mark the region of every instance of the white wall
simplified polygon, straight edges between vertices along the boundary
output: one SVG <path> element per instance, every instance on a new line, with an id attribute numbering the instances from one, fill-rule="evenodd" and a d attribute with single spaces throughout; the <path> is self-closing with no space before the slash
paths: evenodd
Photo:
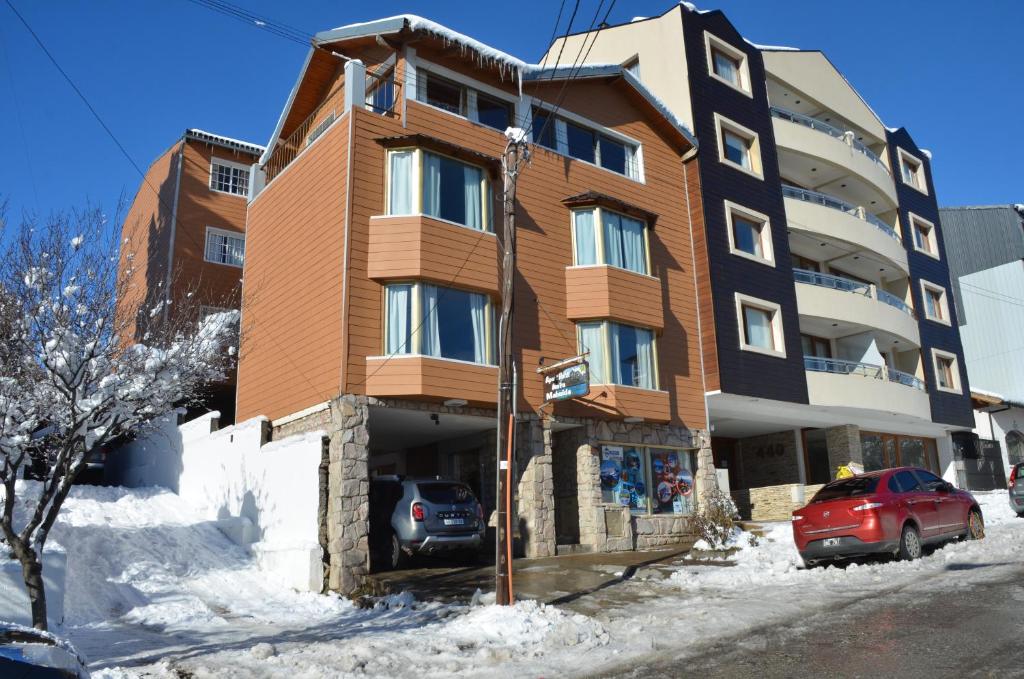
<path id="1" fill-rule="evenodd" d="M 967 323 L 960 329 L 969 381 L 972 388 L 996 393 L 1011 401 L 1024 402 L 1024 352 L 1021 340 L 1021 329 L 1024 325 L 1024 263 L 1016 261 L 959 278 Z"/>
<path id="2" fill-rule="evenodd" d="M 261 567 L 295 589 L 317 591 L 322 589 L 322 553 L 319 543 L 319 467 L 322 459 L 324 432 L 302 434 L 261 445 L 265 418 L 256 418 L 219 430 L 211 431 L 219 414 L 214 411 L 176 427 L 173 415 L 146 436 L 122 447 L 108 459 L 108 481 L 131 487 L 158 485 L 172 489 L 204 517 L 217 522 L 222 531 L 237 543 L 250 547 Z"/>

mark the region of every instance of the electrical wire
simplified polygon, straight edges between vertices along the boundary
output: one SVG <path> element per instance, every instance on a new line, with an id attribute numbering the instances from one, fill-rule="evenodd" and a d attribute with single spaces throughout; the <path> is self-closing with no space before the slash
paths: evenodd
<path id="1" fill-rule="evenodd" d="M 187 0 L 200 6 L 268 32 L 277 36 L 308 47 L 313 39 L 313 34 L 283 23 L 256 14 L 224 0 Z"/>

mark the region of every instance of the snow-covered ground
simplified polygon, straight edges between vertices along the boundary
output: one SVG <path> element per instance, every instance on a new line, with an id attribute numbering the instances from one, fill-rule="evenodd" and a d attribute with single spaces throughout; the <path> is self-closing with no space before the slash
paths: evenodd
<path id="1" fill-rule="evenodd" d="M 683 656 L 697 652 L 707 642 L 802 618 L 829 607 L 905 587 L 969 587 L 1022 566 L 1024 523 L 1008 510 L 1006 492 L 978 493 L 988 525 L 985 541 L 952 544 L 919 561 L 805 570 L 795 552 L 789 524 L 769 524 L 768 534 L 754 545 L 742 534 L 731 566 L 667 566 L 640 570 L 632 580 L 577 600 L 573 608 L 586 614 L 524 601 L 507 609 L 483 604 L 478 597 L 461 605 L 417 602 L 407 595 L 394 595 L 365 610 L 344 599 L 296 593 L 267 580 L 244 552 L 221 535 L 214 526 L 197 518 L 178 497 L 167 491 L 80 488 L 70 498 L 53 537 L 68 550 L 67 621 L 62 631 L 91 663 L 95 676 L 107 679 L 135 677 L 361 677 L 446 676 L 487 677 L 588 675 L 660 656 Z"/>

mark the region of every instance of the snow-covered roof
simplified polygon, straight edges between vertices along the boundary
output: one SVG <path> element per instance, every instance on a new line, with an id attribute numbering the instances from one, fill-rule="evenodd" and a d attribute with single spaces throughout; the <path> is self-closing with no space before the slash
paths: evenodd
<path id="1" fill-rule="evenodd" d="M 225 147 L 243 151 L 257 155 L 263 153 L 265 147 L 252 143 L 216 134 L 195 128 L 188 128 L 185 133 L 186 137 L 220 145 Z"/>
<path id="2" fill-rule="evenodd" d="M 744 37 L 745 42 L 759 50 L 766 51 L 805 51 L 800 48 L 788 46 L 764 45 L 755 43 Z"/>

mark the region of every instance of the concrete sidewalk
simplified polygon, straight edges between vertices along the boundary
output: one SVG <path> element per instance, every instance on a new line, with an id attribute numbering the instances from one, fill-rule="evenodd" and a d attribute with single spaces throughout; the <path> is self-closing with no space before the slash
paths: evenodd
<path id="1" fill-rule="evenodd" d="M 665 578 L 675 569 L 684 565 L 706 565 L 710 567 L 729 567 L 732 562 L 690 558 L 690 545 L 678 545 L 671 548 L 643 551 L 575 554 L 537 559 L 518 559 L 514 560 L 513 587 L 515 597 L 559 605 L 581 613 L 592 613 L 597 610 L 635 603 L 641 596 L 637 588 L 622 586 L 630 582 Z M 373 574 L 370 579 L 389 592 L 409 591 L 419 600 L 467 601 L 478 588 L 484 592 L 494 591 L 494 565 L 475 567 L 457 567 L 438 560 L 423 559 L 417 568 Z"/>

